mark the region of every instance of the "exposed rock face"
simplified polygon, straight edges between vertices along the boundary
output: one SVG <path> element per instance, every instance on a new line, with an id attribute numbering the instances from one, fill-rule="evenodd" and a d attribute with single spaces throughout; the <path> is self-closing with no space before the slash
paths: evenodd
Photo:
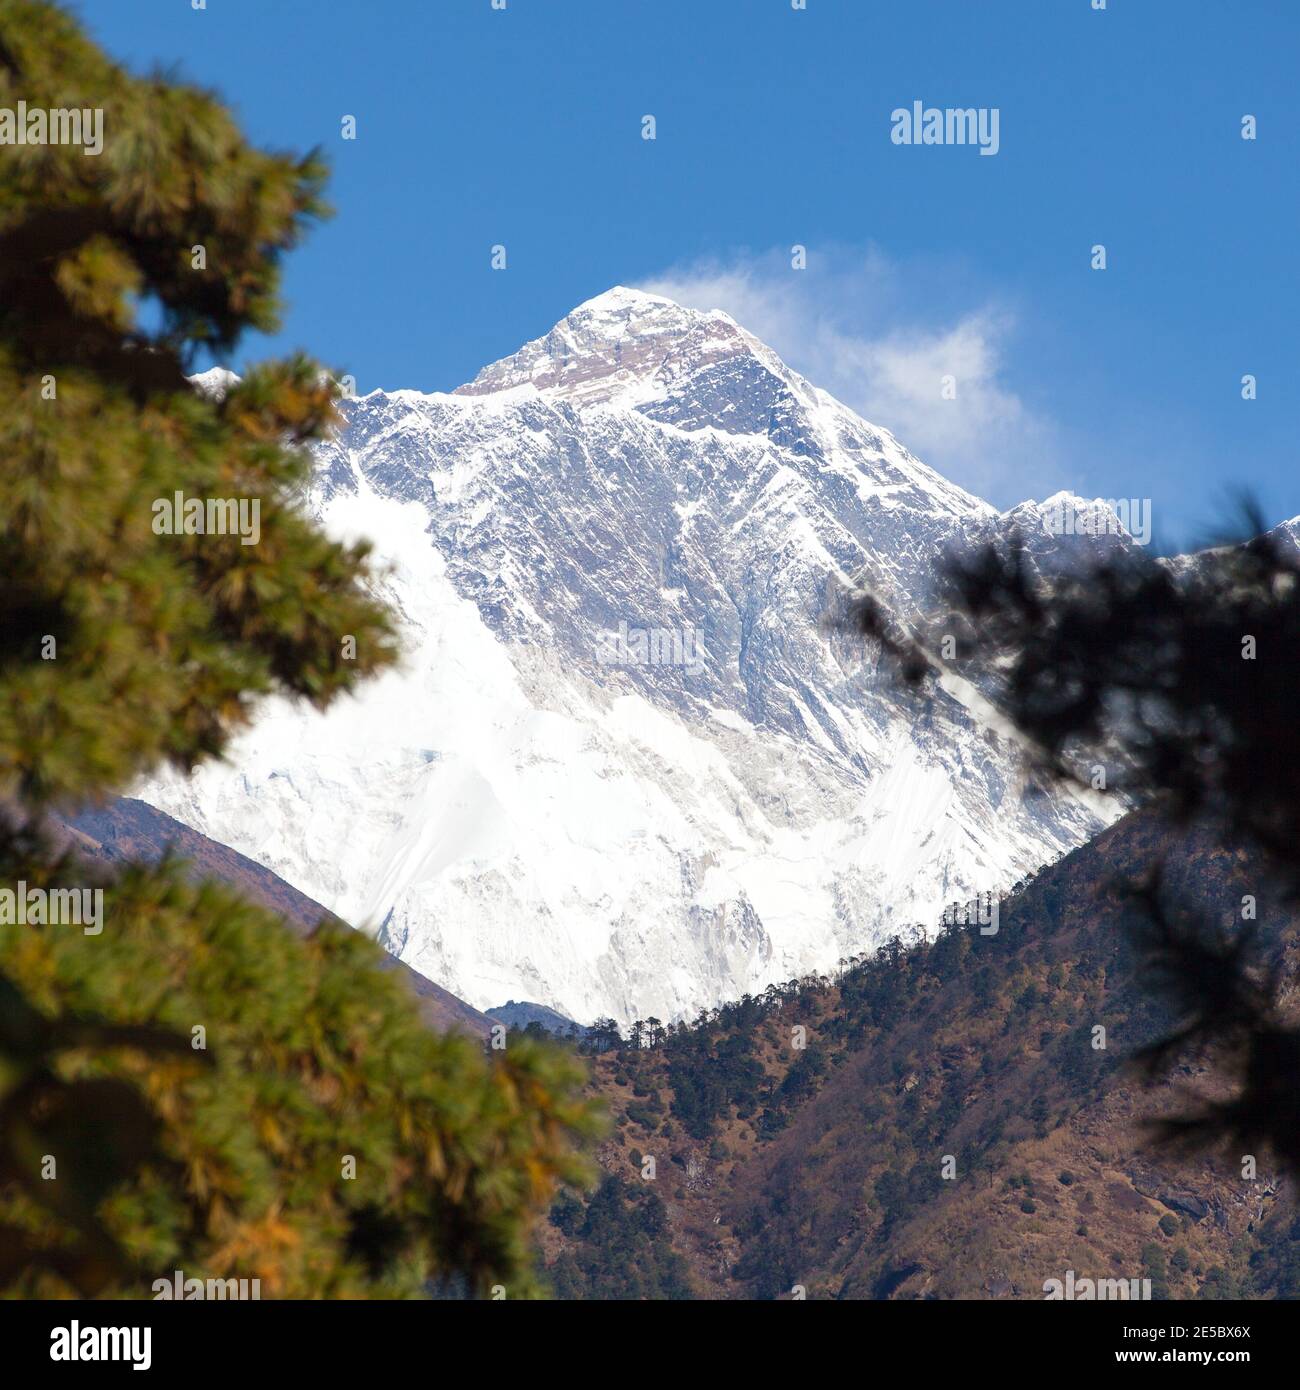
<path id="1" fill-rule="evenodd" d="M 896 441 L 802 379 L 724 314 L 691 311 L 657 297 L 618 288 L 581 306 L 550 332 L 450 395 L 379 391 L 346 403 L 347 431 L 323 450 L 309 504 L 337 534 L 370 536 L 392 568 L 384 589 L 405 624 L 407 664 L 327 716 L 271 705 L 225 767 L 149 783 L 138 795 L 250 856 L 353 922 L 367 924 L 404 961 L 480 1008 L 527 997 L 586 1023 L 598 1015 L 670 1019 L 870 949 L 890 934 L 936 924 L 945 903 L 1009 885 L 1089 837 L 1116 812 L 1069 798 L 1026 796 L 1014 747 L 991 729 L 975 684 L 954 673 L 919 711 L 859 649 L 819 622 L 839 588 L 864 581 L 904 619 L 923 611 L 940 552 L 1004 532 L 1013 522 L 927 468 Z"/>

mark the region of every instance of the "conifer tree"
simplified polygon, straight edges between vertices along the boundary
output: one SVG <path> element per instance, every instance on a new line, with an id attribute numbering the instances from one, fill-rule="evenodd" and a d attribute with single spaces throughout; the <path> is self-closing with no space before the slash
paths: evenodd
<path id="1" fill-rule="evenodd" d="M 332 542 L 295 503 L 316 442 L 335 426 L 336 385 L 306 356 L 261 365 L 223 392 L 198 391 L 187 378 L 203 351 L 226 356 L 246 332 L 277 327 L 280 260 L 324 209 L 324 162 L 251 148 L 215 97 L 165 77 L 136 78 L 113 64 L 59 8 L 42 0 L 0 0 L 0 110 L 102 112 L 103 149 L 68 143 L 0 144 L 0 1286 L 24 1295 L 148 1295 L 156 1278 L 260 1278 L 264 1296 L 400 1295 L 502 1283 L 511 1297 L 532 1293 L 530 1230 L 560 1180 L 582 1180 L 578 1143 L 592 1129 L 575 1062 L 522 1038 L 491 1058 L 469 1037 L 431 1034 L 371 940 L 331 922 L 300 940 L 273 914 L 169 861 L 104 877 L 50 838 L 47 813 L 114 793 L 160 763 L 187 770 L 220 753 L 268 693 L 303 699 L 322 708 L 395 659 L 391 620 L 372 594 L 366 548 Z M 99 931 L 32 917 L 14 907 L 60 891 L 104 893 Z M 256 516 L 255 527 L 216 524 Z"/>
<path id="2" fill-rule="evenodd" d="M 1205 829 L 1225 853 L 1252 865 L 1256 890 L 1235 903 L 1187 901 L 1167 889 L 1159 859 L 1144 878 L 1121 883 L 1140 906 L 1143 984 L 1173 1010 L 1177 1025 L 1138 1055 L 1151 1076 L 1167 1077 L 1176 1063 L 1209 1057 L 1228 1097 L 1192 1093 L 1188 1108 L 1160 1125 L 1162 1137 L 1192 1148 L 1224 1147 L 1240 1158 L 1267 1151 L 1300 1174 L 1300 1033 L 1294 1005 L 1296 978 L 1292 949 L 1300 890 L 1300 744 L 1295 721 L 1296 652 L 1300 649 L 1300 550 L 1286 528 L 1266 532 L 1257 509 L 1247 505 L 1238 534 L 1188 560 L 1170 563 L 1122 548 L 1074 571 L 1044 577 L 1020 537 L 945 560 L 940 573 L 947 606 L 920 631 L 901 630 L 869 594 L 852 601 L 846 621 L 882 650 L 904 683 L 926 690 L 940 674 L 941 637 L 956 632 L 959 662 L 978 654 L 998 705 L 1019 732 L 1031 767 L 1044 784 L 1119 791 L 1176 830 Z"/>

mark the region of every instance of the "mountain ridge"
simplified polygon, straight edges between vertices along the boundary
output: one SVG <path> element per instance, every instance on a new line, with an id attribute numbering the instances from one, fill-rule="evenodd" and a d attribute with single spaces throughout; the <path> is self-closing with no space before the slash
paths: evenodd
<path id="1" fill-rule="evenodd" d="M 223 768 L 153 779 L 135 794 L 263 865 L 379 938 L 395 955 L 479 1008 L 528 998 L 575 1019 L 677 1016 L 866 949 L 897 931 L 937 920 L 942 903 L 1012 882 L 1089 837 L 1120 809 L 1035 790 L 1005 732 L 989 726 L 977 684 L 955 673 L 918 713 L 857 643 L 823 623 L 845 594 L 864 584 L 904 623 L 928 611 L 936 558 L 1003 533 L 999 514 L 916 460 L 898 442 L 801 378 L 724 314 L 703 314 L 639 292 L 617 291 L 579 306 L 548 334 L 484 369 L 466 394 L 373 393 L 343 401 L 344 432 L 321 448 L 306 505 L 340 538 L 372 537 L 391 569 L 380 585 L 404 625 L 406 666 L 324 718 L 272 703 Z M 1044 551 L 1092 543 L 1068 536 Z"/>
<path id="2" fill-rule="evenodd" d="M 294 932 L 305 935 L 333 914 L 249 858 L 202 835 L 143 802 L 127 798 L 115 798 L 105 803 L 53 818 L 51 829 L 70 841 L 83 856 L 112 865 L 128 862 L 152 863 L 169 853 L 187 860 L 193 877 L 217 879 L 280 915 Z M 421 1014 L 430 1025 L 442 1032 L 457 1027 L 481 1037 L 490 1036 L 493 1020 L 390 956 L 391 967 L 405 980 L 416 996 Z"/>

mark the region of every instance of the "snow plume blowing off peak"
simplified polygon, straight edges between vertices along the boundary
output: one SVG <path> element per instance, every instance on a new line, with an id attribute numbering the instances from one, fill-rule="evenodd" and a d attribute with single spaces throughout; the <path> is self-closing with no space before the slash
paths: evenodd
<path id="1" fill-rule="evenodd" d="M 946 547 L 1003 534 L 1009 520 L 928 468 L 894 439 L 803 379 L 724 313 L 690 310 L 661 297 L 618 287 L 582 304 L 549 331 L 449 395 L 378 391 L 344 402 L 345 431 L 320 449 L 308 504 L 339 537 L 369 536 L 390 568 L 382 583 L 403 627 L 406 663 L 324 716 L 272 701 L 223 766 L 153 780 L 136 794 L 256 860 L 380 940 L 406 963 L 480 1008 L 523 997 L 578 1019 L 676 1018 L 871 949 L 891 935 L 936 927 L 946 904 L 1003 888 L 1093 835 L 1114 812 L 1061 794 L 1028 796 L 1016 748 L 989 724 L 976 680 L 946 679 L 922 709 L 898 692 L 865 651 L 819 621 L 842 588 L 864 583 L 904 621 L 925 610 L 934 561 Z"/>

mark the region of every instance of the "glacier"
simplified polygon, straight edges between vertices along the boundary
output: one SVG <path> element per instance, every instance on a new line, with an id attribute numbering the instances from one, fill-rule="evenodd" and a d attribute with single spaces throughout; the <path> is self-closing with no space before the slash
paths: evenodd
<path id="1" fill-rule="evenodd" d="M 930 470 L 895 439 L 802 378 L 731 318 L 619 286 L 578 307 L 548 333 L 450 393 L 379 390 L 343 401 L 344 430 L 320 449 L 305 505 L 340 539 L 370 538 L 385 569 L 376 585 L 401 622 L 404 662 L 325 714 L 269 699 L 223 763 L 153 778 L 131 793 L 262 864 L 380 941 L 404 962 L 479 1009 L 528 998 L 578 1020 L 682 1017 L 871 950 L 891 935 L 935 929 L 945 904 L 1004 888 L 1084 842 L 1122 811 L 1117 803 L 1027 785 L 1019 750 L 968 676 L 954 670 L 922 701 L 901 692 L 871 652 L 822 621 L 839 593 L 865 585 L 905 623 L 927 612 L 937 557 L 1027 524 L 1044 551 L 1065 545 L 1033 524 L 1052 500 L 1002 513 Z"/>

